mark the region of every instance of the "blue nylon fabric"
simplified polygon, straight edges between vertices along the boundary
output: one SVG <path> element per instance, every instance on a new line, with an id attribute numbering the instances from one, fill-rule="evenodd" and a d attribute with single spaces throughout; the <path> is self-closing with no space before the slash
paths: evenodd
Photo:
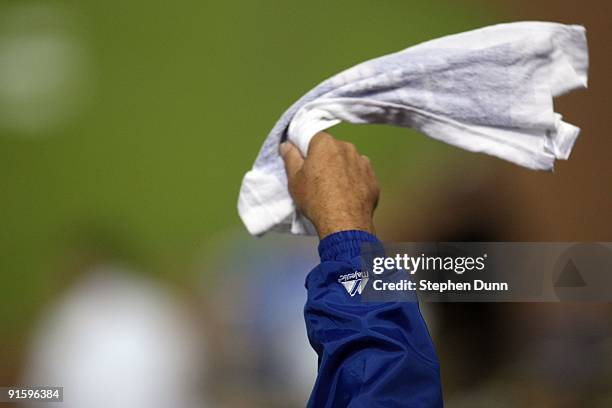
<path id="1" fill-rule="evenodd" d="M 417 302 L 396 302 L 370 303 L 362 302 L 359 293 L 352 298 L 338 281 L 340 275 L 360 270 L 360 247 L 363 242 L 380 243 L 376 237 L 363 231 L 342 231 L 324 238 L 319 245 L 321 263 L 310 272 L 306 279 L 306 286 L 308 294 L 304 312 L 309 341 L 319 356 L 318 376 L 308 403 L 308 407 L 338 408 L 343 407 L 357 408 L 430 407 L 443 407 L 438 358 Z"/>

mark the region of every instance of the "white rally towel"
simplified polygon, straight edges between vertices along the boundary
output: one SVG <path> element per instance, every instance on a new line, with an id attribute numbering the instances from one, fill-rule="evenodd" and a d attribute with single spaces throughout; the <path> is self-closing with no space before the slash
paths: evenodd
<path id="1" fill-rule="evenodd" d="M 491 26 L 429 41 L 398 52 L 361 63 L 324 81 L 302 97 L 283 114 L 267 137 L 251 170 L 244 176 L 238 202 L 239 213 L 250 234 L 259 235 L 271 230 L 310 235 L 315 232 L 309 221 L 298 212 L 289 194 L 283 161 L 278 152 L 279 143 L 288 139 L 306 156 L 309 142 L 315 134 L 343 121 L 356 124 L 379 123 L 414 128 L 428 136 L 469 151 L 486 153 L 534 170 L 551 170 L 556 159 L 567 159 L 580 129 L 566 122 L 553 109 L 553 97 L 571 90 L 587 86 L 588 55 L 585 29 L 581 26 L 544 22 L 519 22 Z"/>

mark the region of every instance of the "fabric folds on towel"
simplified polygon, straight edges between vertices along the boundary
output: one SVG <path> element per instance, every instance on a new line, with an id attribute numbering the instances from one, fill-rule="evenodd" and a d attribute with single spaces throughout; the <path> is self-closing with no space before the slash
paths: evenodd
<path id="1" fill-rule="evenodd" d="M 288 138 L 306 156 L 310 140 L 317 133 L 343 121 L 355 124 L 389 124 L 416 129 L 430 137 L 472 152 L 482 152 L 534 170 L 551 170 L 556 159 L 567 159 L 579 132 L 578 128 L 564 121 L 553 109 L 553 97 L 587 85 L 588 55 L 585 29 L 581 26 L 544 22 L 521 22 L 496 25 L 432 40 L 398 52 L 363 62 L 324 81 L 302 97 L 281 116 L 266 139 L 251 170 L 244 176 L 238 202 L 239 213 L 250 234 L 259 235 L 271 230 L 310 235 L 315 232 L 310 222 L 297 211 L 288 191 L 283 161 L 278 152 L 278 144 Z"/>

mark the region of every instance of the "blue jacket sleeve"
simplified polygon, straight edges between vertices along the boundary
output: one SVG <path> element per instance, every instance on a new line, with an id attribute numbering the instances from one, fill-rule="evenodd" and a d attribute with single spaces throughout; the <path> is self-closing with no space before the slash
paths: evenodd
<path id="1" fill-rule="evenodd" d="M 305 309 L 305 318 L 309 340 L 319 357 L 318 375 L 308 405 L 310 407 L 350 408 L 439 407 L 443 406 L 438 360 L 426 326 L 416 302 L 393 302 L 377 303 L 361 302 L 361 296 L 350 284 L 344 285 L 339 282 L 340 277 L 360 270 L 359 258 L 361 245 L 365 242 L 379 243 L 373 235 L 360 231 L 342 231 L 324 238 L 319 245 L 321 263 L 310 272 L 306 280 L 308 294 Z"/>

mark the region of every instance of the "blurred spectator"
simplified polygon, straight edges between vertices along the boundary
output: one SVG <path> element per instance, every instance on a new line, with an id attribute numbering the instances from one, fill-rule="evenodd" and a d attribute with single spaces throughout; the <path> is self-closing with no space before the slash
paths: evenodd
<path id="1" fill-rule="evenodd" d="M 224 406 L 239 407 L 263 406 L 268 407 L 296 407 L 303 406 L 313 388 L 317 369 L 317 356 L 308 341 L 304 320 L 303 309 L 306 300 L 305 277 L 318 262 L 315 238 L 294 237 L 290 240 L 276 234 L 270 234 L 259 241 L 242 234 L 231 234 L 218 250 L 212 262 L 208 264 L 209 273 L 204 273 L 206 294 L 213 297 L 216 314 L 226 335 L 220 340 L 217 366 L 212 386 L 217 392 L 218 401 Z"/>
<path id="2" fill-rule="evenodd" d="M 188 312 L 167 290 L 150 280 L 114 265 L 103 265 L 90 269 L 58 303 L 45 313 L 34 337 L 23 384 L 64 386 L 64 403 L 54 404 L 65 408 L 165 408 L 169 407 L 192 408 L 204 406 L 201 391 L 205 357 L 203 340 Z"/>

